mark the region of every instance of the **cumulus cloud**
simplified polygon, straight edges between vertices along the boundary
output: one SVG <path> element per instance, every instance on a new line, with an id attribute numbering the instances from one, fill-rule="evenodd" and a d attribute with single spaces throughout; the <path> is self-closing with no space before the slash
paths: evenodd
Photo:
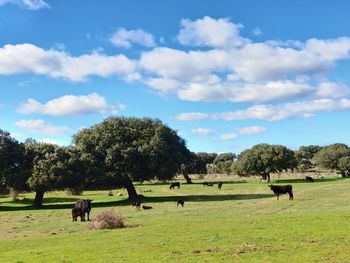
<path id="1" fill-rule="evenodd" d="M 73 81 L 83 81 L 89 76 L 93 75 L 103 77 L 107 77 L 115 75 L 119 75 L 127 79 L 129 76 L 134 76 L 136 69 L 136 62 L 129 59 L 123 55 L 108 56 L 94 52 L 90 54 L 75 57 L 71 56 L 65 52 L 52 49 L 46 50 L 43 49 L 31 44 L 24 44 L 12 45 L 8 44 L 0 48 L 0 75 L 6 75 L 22 73 L 32 73 L 42 75 L 47 75 L 54 78 L 64 78 Z"/>
<path id="2" fill-rule="evenodd" d="M 207 119 L 209 118 L 209 114 L 196 112 L 191 112 L 193 113 L 182 113 L 176 116 L 176 119 L 180 121 L 187 121 L 202 120 Z"/>
<path id="3" fill-rule="evenodd" d="M 241 135 L 255 135 L 262 134 L 266 132 L 266 128 L 261 126 L 250 126 L 248 127 L 238 128 L 238 133 Z"/>
<path id="4" fill-rule="evenodd" d="M 227 18 L 214 19 L 206 15 L 204 18 L 193 21 L 189 19 L 181 19 L 181 28 L 179 34 L 177 38 L 180 43 L 184 45 L 197 46 L 222 47 L 236 47 L 244 44 L 250 41 L 240 36 L 239 30 L 243 27 L 241 24 L 235 24 L 229 21 L 229 19 Z"/>
<path id="5" fill-rule="evenodd" d="M 176 120 L 183 121 L 202 120 L 209 119 L 230 121 L 237 120 L 244 120 L 251 119 L 271 121 L 276 121 L 296 117 L 308 118 L 312 117 L 319 112 L 330 112 L 350 109 L 350 99 L 343 98 L 341 99 L 328 99 L 323 99 L 293 102 L 277 105 L 267 105 L 263 104 L 259 105 L 255 105 L 242 110 L 231 111 L 219 113 L 203 113 L 199 112 L 193 113 L 182 113 L 176 116 Z"/>
<path id="6" fill-rule="evenodd" d="M 117 111 L 125 109 L 125 105 L 121 104 L 117 106 L 112 106 L 107 103 L 105 98 L 95 93 L 91 93 L 93 94 L 77 96 L 73 95 L 66 95 L 49 101 L 45 103 L 41 103 L 31 98 L 27 100 L 27 102 L 17 109 L 18 112 L 24 114 L 37 113 L 51 115 L 76 115 L 96 113 L 103 113 L 108 112 L 117 113 Z"/>
<path id="7" fill-rule="evenodd" d="M 30 10 L 37 10 L 41 9 L 50 8 L 50 7 L 45 1 L 41 0 L 0 0 L 0 6 L 7 4 L 15 4 L 21 7 L 22 8 Z"/>
<path id="8" fill-rule="evenodd" d="M 213 131 L 211 129 L 203 128 L 194 128 L 196 129 L 192 129 L 192 133 L 199 136 L 208 136 L 213 134 Z"/>
<path id="9" fill-rule="evenodd" d="M 248 126 L 250 127 L 236 128 L 237 132 L 226 134 L 221 135 L 219 138 L 221 140 L 230 140 L 239 138 L 240 136 L 249 135 L 256 135 L 263 134 L 266 132 L 266 128 L 261 126 Z"/>
<path id="10" fill-rule="evenodd" d="M 239 137 L 239 134 L 235 133 L 231 133 L 229 134 L 225 134 L 221 135 L 219 139 L 222 140 L 230 140 L 235 139 Z"/>
<path id="11" fill-rule="evenodd" d="M 63 126 L 57 126 L 51 125 L 45 122 L 45 121 L 41 119 L 38 119 L 34 120 L 21 120 L 16 122 L 15 125 L 18 127 L 23 128 L 30 131 L 30 132 L 47 135 L 62 135 L 70 131 L 69 127 Z"/>
<path id="12" fill-rule="evenodd" d="M 116 32 L 114 33 L 110 39 L 111 42 L 116 46 L 126 48 L 130 48 L 134 42 L 135 43 L 148 47 L 155 47 L 156 45 L 153 35 L 144 31 L 140 29 L 132 30 L 128 30 L 124 28 L 118 28 Z"/>

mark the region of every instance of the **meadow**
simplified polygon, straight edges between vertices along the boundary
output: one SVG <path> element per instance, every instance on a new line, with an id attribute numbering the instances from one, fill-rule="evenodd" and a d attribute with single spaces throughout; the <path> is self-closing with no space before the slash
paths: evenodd
<path id="1" fill-rule="evenodd" d="M 20 195 L 19 201 L 12 202 L 7 196 L 0 196 L 0 262 L 46 262 L 239 262 L 349 262 L 350 226 L 350 180 L 336 177 L 329 177 L 322 179 L 318 179 L 313 183 L 307 183 L 302 179 L 278 179 L 278 183 L 292 183 L 295 197 L 293 201 L 289 201 L 287 195 L 281 196 L 278 202 L 266 183 L 254 181 L 245 183 L 225 182 L 221 191 L 214 187 L 203 187 L 200 180 L 191 185 L 182 184 L 180 189 L 170 190 L 168 184 L 136 184 L 138 192 L 142 189 L 145 203 L 152 206 L 153 210 L 137 210 L 131 207 L 126 191 L 119 189 L 113 191 L 113 196 L 108 196 L 108 191 L 86 191 L 80 196 L 70 196 L 63 192 L 53 192 L 45 194 L 44 209 L 34 209 L 30 205 L 34 196 L 30 193 Z M 122 229 L 108 230 L 88 230 L 86 222 L 72 222 L 70 213 L 76 199 L 93 199 L 91 218 L 102 210 L 111 209 L 122 215 L 128 227 Z M 184 199 L 185 207 L 176 206 L 177 199 Z"/>

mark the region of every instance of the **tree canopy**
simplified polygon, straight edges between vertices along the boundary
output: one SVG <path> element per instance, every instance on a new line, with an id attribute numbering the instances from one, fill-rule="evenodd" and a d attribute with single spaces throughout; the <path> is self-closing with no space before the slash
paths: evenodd
<path id="1" fill-rule="evenodd" d="M 350 149 L 347 145 L 338 143 L 321 148 L 323 149 L 319 150 L 314 157 L 314 159 L 315 163 L 319 166 L 328 169 L 336 170 L 341 173 L 343 177 L 347 175 L 348 171 L 349 171 L 347 162 L 349 158 L 350 154 Z"/>
<path id="2" fill-rule="evenodd" d="M 74 137 L 74 143 L 82 153 L 82 157 L 90 163 L 90 183 L 104 187 L 123 186 L 128 190 L 129 198 L 133 198 L 138 197 L 131 181 L 155 179 L 164 180 L 173 178 L 175 174 L 179 171 L 181 165 L 184 161 L 184 157 L 188 151 L 184 140 L 178 136 L 177 132 L 171 129 L 160 121 L 147 118 L 140 119 L 134 118 L 113 117 L 107 119 L 101 123 L 78 132 Z"/>
<path id="3" fill-rule="evenodd" d="M 259 144 L 249 149 L 244 151 L 239 155 L 237 160 L 234 165 L 234 171 L 241 176 L 260 175 L 269 182 L 270 180 L 270 173 L 280 172 L 284 170 L 290 169 L 294 169 L 296 166 L 296 162 L 295 157 L 293 151 L 284 146 L 280 145 Z"/>

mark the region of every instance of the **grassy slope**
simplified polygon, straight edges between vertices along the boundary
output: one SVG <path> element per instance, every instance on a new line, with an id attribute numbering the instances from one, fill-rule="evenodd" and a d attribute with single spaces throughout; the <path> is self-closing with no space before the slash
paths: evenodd
<path id="1" fill-rule="evenodd" d="M 46 208 L 42 210 L 33 210 L 26 208 L 27 200 L 14 203 L 5 198 L 0 198 L 0 262 L 182 262 L 349 262 L 350 226 L 349 188 L 350 179 L 342 179 L 311 183 L 294 183 L 295 201 L 289 201 L 287 196 L 282 196 L 278 202 L 264 183 L 225 184 L 220 192 L 216 187 L 204 187 L 200 185 L 182 185 L 180 190 L 169 190 L 168 185 L 143 185 L 136 188 L 153 189 L 151 193 L 144 193 L 146 200 L 155 209 L 146 211 L 136 211 L 124 200 L 126 193 L 121 191 L 125 196 L 107 196 L 107 191 L 93 192 L 85 192 L 83 196 L 75 197 L 59 192 L 46 194 Z M 92 216 L 102 210 L 111 208 L 123 215 L 130 227 L 118 230 L 100 231 L 88 231 L 85 222 L 71 223 L 70 210 L 75 198 L 94 198 Z M 176 201 L 179 196 L 186 201 L 184 208 L 176 208 Z"/>

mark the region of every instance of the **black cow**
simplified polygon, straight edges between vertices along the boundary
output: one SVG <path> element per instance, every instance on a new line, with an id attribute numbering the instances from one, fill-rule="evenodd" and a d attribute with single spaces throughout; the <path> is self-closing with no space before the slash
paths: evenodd
<path id="1" fill-rule="evenodd" d="M 78 220 L 76 219 L 79 217 L 80 217 L 82 222 L 83 220 L 83 215 L 81 207 L 74 207 L 72 210 L 72 220 L 73 222 Z"/>
<path id="2" fill-rule="evenodd" d="M 277 200 L 279 200 L 279 195 L 288 193 L 289 195 L 289 200 L 293 200 L 293 196 L 292 185 L 269 185 L 270 189 L 274 192 L 277 197 Z"/>
<path id="3" fill-rule="evenodd" d="M 222 182 L 220 180 L 218 183 L 218 189 L 221 190 L 222 184 Z"/>
<path id="4" fill-rule="evenodd" d="M 171 182 L 170 187 L 168 188 L 173 189 L 176 187 L 179 189 L 180 187 L 180 182 Z"/>
<path id="5" fill-rule="evenodd" d="M 177 208 L 179 204 L 183 207 L 184 207 L 184 201 L 182 200 L 178 200 L 177 203 Z"/>
<path id="6" fill-rule="evenodd" d="M 212 186 L 215 184 L 212 182 L 203 182 L 203 186 Z"/>
<path id="7" fill-rule="evenodd" d="M 141 202 L 139 200 L 135 200 L 132 204 L 132 206 L 138 208 L 136 209 L 140 209 L 141 205 Z"/>
<path id="8" fill-rule="evenodd" d="M 145 210 L 153 209 L 153 207 L 151 206 L 142 205 L 142 208 Z"/>
<path id="9" fill-rule="evenodd" d="M 314 182 L 314 179 L 310 176 L 306 176 L 305 178 L 306 182 Z"/>
<path id="10" fill-rule="evenodd" d="M 85 214 L 87 214 L 87 218 L 89 222 L 90 221 L 89 214 L 90 216 L 91 207 L 91 203 L 93 200 L 88 199 L 86 200 L 78 200 L 75 205 L 75 208 L 78 209 L 79 209 L 80 207 L 82 216 L 81 218 L 82 220 L 80 221 L 85 221 Z"/>

